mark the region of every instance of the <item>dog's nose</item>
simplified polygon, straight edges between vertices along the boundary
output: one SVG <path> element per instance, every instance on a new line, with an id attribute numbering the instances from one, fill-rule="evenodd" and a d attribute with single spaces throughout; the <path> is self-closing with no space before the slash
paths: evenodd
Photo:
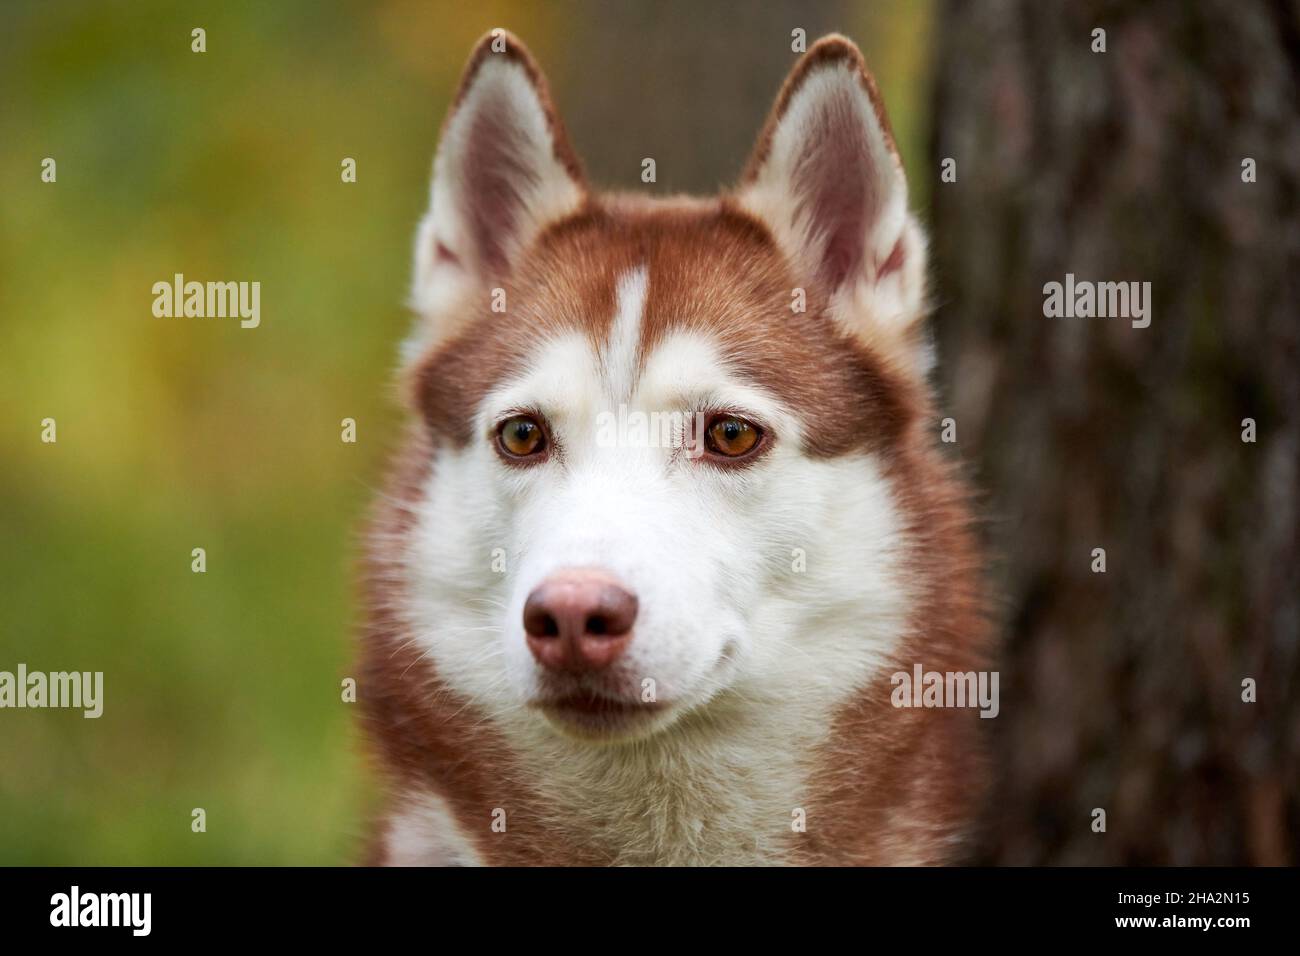
<path id="1" fill-rule="evenodd" d="M 595 569 L 567 569 L 552 574 L 529 595 L 523 610 L 523 623 L 529 648 L 540 664 L 552 669 L 576 672 L 598 670 L 610 665 L 630 643 L 638 606 L 637 598 L 610 575 Z"/>

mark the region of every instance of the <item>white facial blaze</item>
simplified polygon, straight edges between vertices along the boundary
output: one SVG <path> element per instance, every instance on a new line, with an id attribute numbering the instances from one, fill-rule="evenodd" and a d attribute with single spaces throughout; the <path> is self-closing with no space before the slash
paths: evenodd
<path id="1" fill-rule="evenodd" d="M 630 399 L 635 379 L 639 354 L 639 343 L 648 286 L 648 273 L 644 265 L 620 277 L 616 293 L 617 309 L 609 338 L 601 354 L 601 363 L 605 376 L 609 393 L 622 403 Z"/>

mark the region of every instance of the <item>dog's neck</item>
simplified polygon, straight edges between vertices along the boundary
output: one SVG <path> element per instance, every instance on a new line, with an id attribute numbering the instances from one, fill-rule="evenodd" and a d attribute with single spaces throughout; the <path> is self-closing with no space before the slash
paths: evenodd
<path id="1" fill-rule="evenodd" d="M 606 746 L 564 738 L 535 723 L 514 729 L 527 743 L 520 755 L 520 763 L 548 816 L 547 825 L 564 834 L 587 856 L 617 864 L 735 865 L 786 862 L 794 825 L 806 808 L 806 760 L 819 735 L 795 705 L 764 701 L 760 704 L 725 695 L 647 739 Z"/>

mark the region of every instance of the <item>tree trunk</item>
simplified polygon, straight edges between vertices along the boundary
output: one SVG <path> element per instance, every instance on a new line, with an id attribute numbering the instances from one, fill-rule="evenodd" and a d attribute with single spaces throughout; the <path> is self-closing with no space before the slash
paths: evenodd
<path id="1" fill-rule="evenodd" d="M 999 776 L 981 852 L 983 862 L 1106 864 L 1271 864 L 1300 862 L 1300 575 L 1297 462 L 1300 457 L 1300 295 L 1300 8 L 1282 0 L 1045 4 L 1034 0 L 946 0 L 939 5 L 932 219 L 941 382 L 962 454 L 984 494 L 985 532 L 995 554 L 1005 636 L 1001 715 L 990 723 Z M 1151 282 L 1150 326 L 1125 318 L 1046 318 L 1044 285 L 1075 280 Z M 939 162 L 956 159 L 957 182 L 938 183 Z M 1246 678 L 1256 681 L 1258 702 L 1242 701 Z M 1257 442 L 1242 441 L 1246 418 L 1257 422 Z M 1254 159 L 1257 182 L 1243 182 L 1243 160 Z M 1105 832 L 1093 832 L 1094 808 L 1105 809 Z M 1106 53 L 1092 51 L 1097 28 L 1105 30 Z M 1105 549 L 1105 573 L 1093 571 L 1097 548 Z"/>

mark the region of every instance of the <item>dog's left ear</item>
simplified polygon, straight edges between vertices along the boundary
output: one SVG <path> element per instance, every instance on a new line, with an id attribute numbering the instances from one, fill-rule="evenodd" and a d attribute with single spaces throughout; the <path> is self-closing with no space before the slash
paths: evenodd
<path id="1" fill-rule="evenodd" d="M 472 52 L 455 99 L 444 122 L 434 165 L 430 207 L 420 227 L 415 248 L 413 303 L 424 323 L 416 339 L 440 338 L 453 330 L 466 296 L 484 294 L 508 275 L 521 253 L 544 226 L 578 209 L 586 197 L 585 178 L 554 106 L 543 74 L 524 45 L 509 32 L 497 29 L 482 37 Z"/>
<path id="2" fill-rule="evenodd" d="M 818 41 L 803 55 L 783 86 L 735 193 L 740 205 L 769 225 L 799 275 L 818 282 L 828 295 L 836 321 L 893 362 L 924 375 L 930 362 L 921 321 L 925 310 L 925 242 L 920 228 L 908 211 L 905 176 L 879 92 L 855 43 L 833 34 Z"/>

